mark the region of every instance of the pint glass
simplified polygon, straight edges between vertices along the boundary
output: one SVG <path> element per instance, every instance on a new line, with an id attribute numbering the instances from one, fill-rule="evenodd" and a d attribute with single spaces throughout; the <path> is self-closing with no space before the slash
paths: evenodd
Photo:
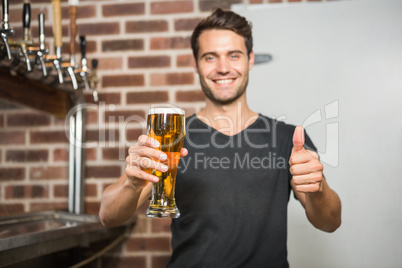
<path id="1" fill-rule="evenodd" d="M 177 170 L 180 158 L 180 152 L 184 143 L 185 133 L 185 114 L 183 110 L 179 108 L 164 107 L 162 108 L 153 108 L 149 109 L 147 120 L 147 130 L 148 136 L 153 138 L 159 141 L 160 145 L 159 149 L 167 155 L 167 160 L 163 161 L 156 159 L 152 159 L 168 166 L 168 170 L 165 172 L 153 169 L 146 169 L 147 172 L 158 177 L 159 177 L 159 182 L 153 184 L 151 202 L 146 212 L 146 217 L 157 218 L 166 217 L 177 218 L 181 215 L 176 205 L 175 198 L 175 187 Z"/>

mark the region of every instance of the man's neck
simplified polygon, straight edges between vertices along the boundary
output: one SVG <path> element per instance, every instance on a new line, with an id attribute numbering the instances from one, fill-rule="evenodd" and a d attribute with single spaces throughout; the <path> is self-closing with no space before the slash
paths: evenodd
<path id="1" fill-rule="evenodd" d="M 245 98 L 240 98 L 234 102 L 226 105 L 222 105 L 216 104 L 210 101 L 211 100 L 206 100 L 206 105 L 204 109 L 197 113 L 197 117 L 206 124 L 212 127 L 222 133 L 229 136 L 235 135 L 242 131 L 254 122 L 257 118 L 258 114 L 252 111 L 248 106 Z"/>

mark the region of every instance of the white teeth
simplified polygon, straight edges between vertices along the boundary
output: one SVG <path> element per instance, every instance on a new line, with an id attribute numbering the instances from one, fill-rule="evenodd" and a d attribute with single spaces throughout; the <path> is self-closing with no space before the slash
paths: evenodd
<path id="1" fill-rule="evenodd" d="M 218 84 L 223 84 L 230 83 L 235 79 L 225 79 L 223 80 L 216 80 L 217 85 Z"/>

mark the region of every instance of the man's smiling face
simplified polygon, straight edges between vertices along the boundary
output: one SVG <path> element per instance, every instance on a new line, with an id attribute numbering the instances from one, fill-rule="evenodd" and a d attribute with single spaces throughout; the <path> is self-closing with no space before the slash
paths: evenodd
<path id="1" fill-rule="evenodd" d="M 246 90 L 248 82 L 248 74 L 254 62 L 254 55 L 252 51 L 250 54 L 250 60 L 247 54 L 244 38 L 230 30 L 205 30 L 199 37 L 199 46 L 197 72 L 198 72 L 202 89 L 207 98 L 217 104 L 225 105 L 233 102 L 243 95 Z"/>

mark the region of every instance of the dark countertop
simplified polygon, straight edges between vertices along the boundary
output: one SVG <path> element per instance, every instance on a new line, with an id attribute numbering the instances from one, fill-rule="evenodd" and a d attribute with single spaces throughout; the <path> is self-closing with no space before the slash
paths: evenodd
<path id="1" fill-rule="evenodd" d="M 77 247 L 88 247 L 91 243 L 96 242 L 101 240 L 112 239 L 128 232 L 135 223 L 136 218 L 133 218 L 124 225 L 108 228 L 104 227 L 100 222 L 98 216 L 88 215 L 77 215 L 62 211 L 45 211 L 47 212 L 30 213 L 14 216 L 0 217 L 0 268 L 5 266 L 66 249 Z"/>

